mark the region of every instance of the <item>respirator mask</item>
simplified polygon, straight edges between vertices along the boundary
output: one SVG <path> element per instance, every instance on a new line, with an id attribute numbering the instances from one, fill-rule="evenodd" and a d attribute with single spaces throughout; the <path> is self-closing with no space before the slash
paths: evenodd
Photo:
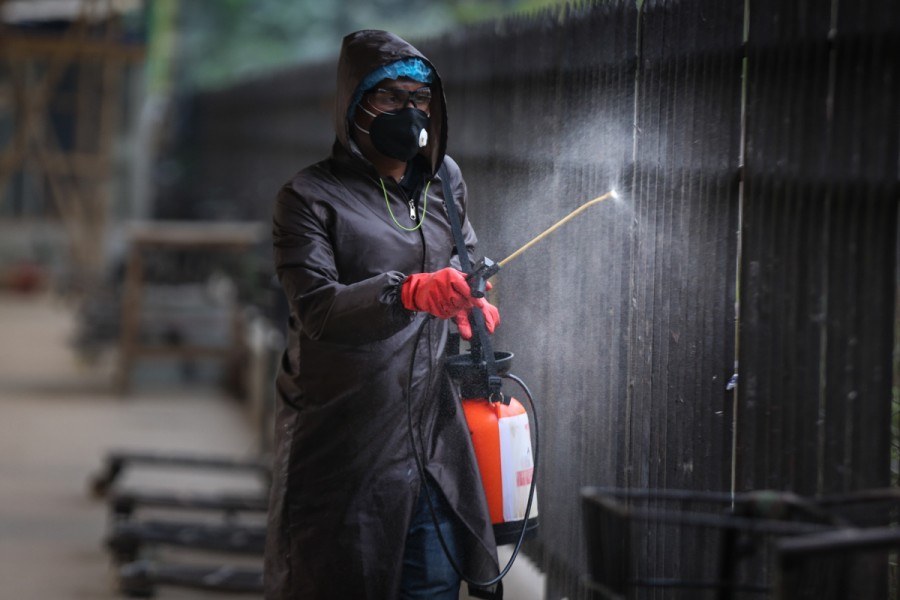
<path id="1" fill-rule="evenodd" d="M 383 155 L 403 161 L 410 161 L 428 142 L 428 132 L 429 118 L 428 114 L 418 108 L 406 107 L 394 112 L 385 112 L 375 108 L 379 114 L 373 113 L 360 104 L 359 108 L 374 118 L 369 130 L 365 130 L 354 121 L 354 125 L 361 131 L 369 135 L 375 148 Z"/>

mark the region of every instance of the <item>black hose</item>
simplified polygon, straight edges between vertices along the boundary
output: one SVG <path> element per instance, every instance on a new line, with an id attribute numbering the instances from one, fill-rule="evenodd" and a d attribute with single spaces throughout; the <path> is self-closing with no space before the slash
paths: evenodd
<path id="1" fill-rule="evenodd" d="M 497 577 L 487 581 L 477 581 L 465 575 L 452 556 L 444 539 L 428 487 L 423 461 L 415 440 L 412 416 L 412 380 L 418 346 L 421 335 L 432 316 L 428 316 L 417 331 L 411 356 L 407 386 L 407 416 L 409 437 L 421 482 L 422 490 L 426 495 L 433 524 L 438 535 L 439 542 L 445 555 L 459 578 L 474 587 L 487 588 L 495 585 L 503 579 L 512 566 L 522 546 L 526 532 L 533 502 L 537 478 L 539 436 L 536 412 L 532 394 L 522 379 L 512 374 L 507 374 L 503 378 L 511 379 L 521 388 L 527 397 L 533 418 L 532 429 L 534 433 L 534 445 L 533 450 L 534 464 L 530 489 L 521 531 L 518 540 L 509 560 Z"/>

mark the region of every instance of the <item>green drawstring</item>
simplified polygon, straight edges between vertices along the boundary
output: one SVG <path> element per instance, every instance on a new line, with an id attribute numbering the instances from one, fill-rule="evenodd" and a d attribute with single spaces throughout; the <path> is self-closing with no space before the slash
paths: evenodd
<path id="1" fill-rule="evenodd" d="M 391 209 L 383 179 L 379 178 L 389 214 L 396 225 L 401 229 L 408 232 L 412 232 L 418 230 L 421 226 L 427 213 L 427 195 L 431 180 L 428 181 L 425 188 L 424 193 L 423 211 L 418 223 L 414 228 L 406 228 L 398 222 Z"/>

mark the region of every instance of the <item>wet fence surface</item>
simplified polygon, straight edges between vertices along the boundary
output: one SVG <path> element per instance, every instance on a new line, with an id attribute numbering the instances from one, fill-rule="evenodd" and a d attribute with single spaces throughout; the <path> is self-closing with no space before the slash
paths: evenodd
<path id="1" fill-rule="evenodd" d="M 528 549 L 547 574 L 547 598 L 585 598 L 586 545 L 581 486 L 722 492 L 776 489 L 810 496 L 889 486 L 900 151 L 900 4 L 886 0 L 822 3 L 763 0 L 672 2 L 598 2 L 469 28 L 418 44 L 442 73 L 449 102 L 450 154 L 461 164 L 469 186 L 470 212 L 484 255 L 499 261 L 579 205 L 615 187 L 622 199 L 601 203 L 509 264 L 495 277 L 495 299 L 503 318 L 494 347 L 515 353 L 512 369 L 536 391 L 542 444 L 539 468 L 540 538 Z M 275 192 L 297 169 L 327 156 L 333 137 L 331 105 L 335 68 L 332 61 L 282 72 L 194 99 L 189 143 L 183 151 L 192 175 L 176 196 L 211 215 L 268 220 Z M 680 530 L 651 522 L 634 551 L 661 571 L 715 564 L 721 553 Z M 888 589 L 884 556 L 851 586 L 862 597 L 884 597 Z M 754 571 L 758 584 L 772 591 L 768 565 Z M 641 597 L 677 597 L 662 591 L 640 590 Z"/>

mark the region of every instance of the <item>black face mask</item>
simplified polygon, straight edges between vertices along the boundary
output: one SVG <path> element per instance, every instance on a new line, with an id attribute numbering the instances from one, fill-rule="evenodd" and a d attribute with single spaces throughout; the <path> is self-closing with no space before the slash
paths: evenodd
<path id="1" fill-rule="evenodd" d="M 363 132 L 369 134 L 375 148 L 383 155 L 403 161 L 410 161 L 428 141 L 428 131 L 429 117 L 424 111 L 411 107 L 406 107 L 394 113 L 383 112 L 376 116 L 364 108 L 363 110 L 374 117 L 369 132 L 356 125 Z"/>

